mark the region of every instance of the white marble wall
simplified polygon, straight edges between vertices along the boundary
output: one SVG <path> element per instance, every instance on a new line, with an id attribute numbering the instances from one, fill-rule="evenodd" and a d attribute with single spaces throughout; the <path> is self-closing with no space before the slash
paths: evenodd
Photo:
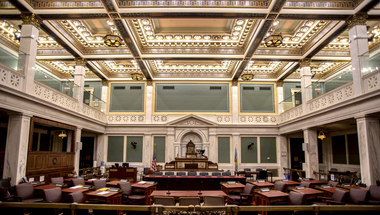
<path id="1" fill-rule="evenodd" d="M 284 176 L 284 172 L 283 168 L 288 168 L 290 153 L 288 150 L 288 140 L 287 136 L 281 135 L 277 137 L 278 152 L 279 152 L 277 156 L 279 161 L 279 166 L 281 167 L 279 171 L 279 176 L 282 177 Z"/>
<path id="2" fill-rule="evenodd" d="M 78 128 L 78 126 L 75 132 L 75 147 L 74 166 L 74 171 L 78 174 L 79 174 L 79 170 L 80 156 L 81 145 L 81 140 L 82 128 Z"/>
<path id="3" fill-rule="evenodd" d="M 308 129 L 303 130 L 304 136 L 304 141 L 305 147 L 304 145 L 305 152 L 305 161 L 303 170 L 305 171 L 306 177 L 311 178 L 317 178 L 317 175 L 314 174 L 314 172 L 319 172 L 318 151 L 317 134 L 316 130 Z"/>
<path id="4" fill-rule="evenodd" d="M 26 170 L 28 149 L 30 125 L 31 116 L 27 115 L 18 114 L 16 115 L 10 115 L 9 118 L 8 123 L 7 142 L 5 152 L 4 169 L 3 174 L 3 178 L 11 177 L 11 185 L 17 185 L 26 174 Z"/>
<path id="5" fill-rule="evenodd" d="M 361 175 L 362 182 L 366 184 L 367 186 L 376 184 L 376 180 L 380 180 L 380 124 L 378 118 L 373 118 L 361 117 L 357 119 L 357 124 L 359 144 L 360 163 Z"/>

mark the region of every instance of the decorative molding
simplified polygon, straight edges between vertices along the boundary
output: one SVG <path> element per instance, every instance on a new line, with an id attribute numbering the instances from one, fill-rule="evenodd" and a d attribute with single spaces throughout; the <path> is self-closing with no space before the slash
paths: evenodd
<path id="1" fill-rule="evenodd" d="M 253 115 L 249 116 L 245 115 L 240 115 L 239 118 L 239 123 L 250 124 L 272 124 L 276 125 L 278 122 L 278 116 L 276 115 Z"/>
<path id="2" fill-rule="evenodd" d="M 93 0 L 77 1 L 73 0 L 63 1 L 59 1 L 41 0 L 25 0 L 35 9 L 42 9 L 61 8 L 103 8 L 103 3 L 99 0 Z"/>
<path id="3" fill-rule="evenodd" d="M 85 66 L 87 62 L 85 59 L 78 57 L 76 57 L 75 60 L 75 65 L 78 66 Z"/>
<path id="4" fill-rule="evenodd" d="M 367 13 L 357 13 L 359 14 L 355 14 L 347 20 L 346 21 L 347 26 L 348 24 L 348 29 L 350 29 L 355 26 L 358 25 L 366 25 L 367 21 L 368 15 Z"/>
<path id="5" fill-rule="evenodd" d="M 41 28 L 41 25 L 42 21 L 38 16 L 37 18 L 36 14 L 29 14 L 23 13 L 21 14 L 22 22 L 23 25 L 30 24 L 34 26 L 39 29 Z"/>
<path id="6" fill-rule="evenodd" d="M 4 66 L 0 65 L 0 84 L 11 88 L 16 89 L 21 91 L 23 87 L 24 77 L 24 75 L 13 70 Z"/>
<path id="7" fill-rule="evenodd" d="M 109 115 L 111 114 L 107 115 L 107 123 L 112 124 L 127 124 L 125 123 L 132 124 L 145 124 L 145 115 L 131 114 L 119 114 L 113 115 L 115 114 Z"/>
<path id="8" fill-rule="evenodd" d="M 363 77 L 364 91 L 365 93 L 380 89 L 380 71 L 375 71 L 377 72 L 374 72 L 367 74 Z"/>
<path id="9" fill-rule="evenodd" d="M 253 8 L 268 8 L 271 0 L 247 0 L 243 1 L 237 0 L 217 0 L 219 1 L 211 0 L 185 0 L 187 1 L 179 0 L 152 0 L 148 1 L 144 0 L 118 0 L 117 3 L 120 8 L 148 7 L 184 7 L 182 8 L 191 7 L 216 7 L 214 8 L 222 7 Z"/>
<path id="10" fill-rule="evenodd" d="M 304 67 L 310 67 L 311 63 L 311 58 L 305 58 L 301 60 L 300 63 L 299 62 L 301 68 Z"/>
<path id="11" fill-rule="evenodd" d="M 284 6 L 284 9 L 308 8 L 311 9 L 331 9 L 350 10 L 354 9 L 364 0 L 353 0 L 355 1 L 349 0 L 340 0 L 328 1 L 322 0 L 324 1 L 318 0 L 312 1 L 306 0 L 308 1 L 302 0 L 287 0 Z"/>

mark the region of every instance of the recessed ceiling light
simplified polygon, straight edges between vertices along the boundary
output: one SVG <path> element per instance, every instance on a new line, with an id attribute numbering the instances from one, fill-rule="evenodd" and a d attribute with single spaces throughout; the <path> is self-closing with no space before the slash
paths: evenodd
<path id="1" fill-rule="evenodd" d="M 228 40 L 230 37 L 228 35 L 224 35 L 223 38 L 224 40 Z"/>
<path id="2" fill-rule="evenodd" d="M 142 23 L 145 25 L 149 25 L 150 24 L 149 20 L 145 19 L 141 21 L 143 22 Z"/>
<path id="3" fill-rule="evenodd" d="M 205 34 L 204 39 L 207 40 L 211 39 L 211 36 L 207 35 L 206 36 Z"/>
<path id="4" fill-rule="evenodd" d="M 237 20 L 236 24 L 238 25 L 242 25 L 244 22 L 244 20 Z"/>
<path id="5" fill-rule="evenodd" d="M 187 40 L 193 39 L 192 38 L 192 36 L 190 35 L 186 35 L 183 37 Z"/>
<path id="6" fill-rule="evenodd" d="M 146 34 L 149 35 L 153 35 L 153 32 L 151 31 L 146 31 Z"/>
<path id="7" fill-rule="evenodd" d="M 144 28 L 146 30 L 151 30 L 151 26 L 147 25 L 145 25 Z"/>
<path id="8" fill-rule="evenodd" d="M 239 31 L 242 29 L 242 26 L 235 26 L 234 30 Z"/>

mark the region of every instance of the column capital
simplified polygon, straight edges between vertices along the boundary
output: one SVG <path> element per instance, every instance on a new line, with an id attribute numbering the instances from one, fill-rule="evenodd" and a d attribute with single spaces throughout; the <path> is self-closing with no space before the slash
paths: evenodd
<path id="1" fill-rule="evenodd" d="M 108 87 L 109 81 L 107 80 L 102 80 L 102 86 Z"/>
<path id="2" fill-rule="evenodd" d="M 299 63 L 301 68 L 304 67 L 310 67 L 311 63 L 311 58 L 306 58 L 302 59 Z"/>
<path id="3" fill-rule="evenodd" d="M 276 86 L 279 87 L 283 87 L 283 82 L 284 81 L 280 80 L 276 82 Z"/>
<path id="4" fill-rule="evenodd" d="M 87 61 L 85 59 L 78 57 L 76 57 L 75 60 L 76 66 L 85 66 Z"/>
<path id="5" fill-rule="evenodd" d="M 348 29 L 350 29 L 355 26 L 358 25 L 366 25 L 368 14 L 366 13 L 358 13 L 352 16 L 347 20 L 346 21 L 347 26 L 348 24 Z"/>
<path id="6" fill-rule="evenodd" d="M 29 24 L 34 26 L 39 29 L 40 29 L 40 26 L 42 22 L 42 20 L 34 14 L 32 13 L 21 13 L 22 23 L 24 25 Z"/>
<path id="7" fill-rule="evenodd" d="M 238 86 L 238 80 L 232 80 L 232 86 Z"/>
<path id="8" fill-rule="evenodd" d="M 153 81 L 151 80 L 147 80 L 147 86 L 153 86 Z"/>

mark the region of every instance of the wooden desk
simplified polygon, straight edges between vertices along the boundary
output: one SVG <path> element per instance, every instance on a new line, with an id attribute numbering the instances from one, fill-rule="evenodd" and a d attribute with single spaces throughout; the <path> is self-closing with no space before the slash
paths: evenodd
<path id="1" fill-rule="evenodd" d="M 220 182 L 235 181 L 245 184 L 245 177 L 241 176 L 167 176 L 151 175 L 147 175 L 143 177 L 143 181 L 153 181 L 157 182 L 157 189 L 160 190 L 205 190 L 220 190 Z"/>
<path id="2" fill-rule="evenodd" d="M 203 196 L 223 196 L 225 200 L 226 203 L 227 199 L 227 195 L 228 196 L 225 192 L 218 190 L 219 191 L 213 190 L 202 190 L 200 194 L 199 191 L 189 190 L 176 190 L 170 191 L 170 194 L 167 194 L 168 191 L 166 190 L 155 190 L 151 193 L 150 198 L 151 196 L 151 202 L 153 202 L 153 198 L 156 196 L 170 197 L 174 197 L 175 200 L 178 200 L 180 196 L 181 197 L 200 197 L 201 201 L 203 201 Z"/>
<path id="3" fill-rule="evenodd" d="M 231 184 L 225 183 L 221 183 L 221 187 L 222 191 L 226 193 L 227 195 L 231 192 L 242 192 L 244 189 L 245 187 L 246 186 L 240 183 Z"/>
<path id="4" fill-rule="evenodd" d="M 57 186 L 52 184 L 47 184 L 49 185 L 43 185 L 34 187 L 35 190 L 44 191 L 42 190 L 57 188 L 55 187 L 59 187 L 61 186 Z"/>
<path id="5" fill-rule="evenodd" d="M 62 196 L 64 201 L 66 202 L 70 202 L 72 200 L 69 198 L 69 194 L 72 193 L 77 192 L 81 192 L 85 193 L 85 192 L 89 191 L 89 189 L 81 187 L 82 186 L 72 186 L 74 187 L 62 189 Z"/>
<path id="6" fill-rule="evenodd" d="M 110 181 L 106 183 L 106 186 L 109 187 L 114 187 L 119 188 L 119 186 L 120 180 L 113 180 L 115 181 Z"/>
<path id="7" fill-rule="evenodd" d="M 247 182 L 252 184 L 256 186 L 254 187 L 255 191 L 256 189 L 267 188 L 272 189 L 270 188 L 274 187 L 274 183 L 268 182 Z"/>
<path id="8" fill-rule="evenodd" d="M 325 193 L 323 191 L 311 188 L 306 188 L 302 189 L 294 189 L 292 190 L 299 193 L 303 193 L 305 195 L 305 199 L 308 200 L 317 198 L 317 196 L 321 196 Z"/>
<path id="9" fill-rule="evenodd" d="M 144 193 L 145 197 L 145 203 L 146 205 L 150 205 L 150 196 L 153 191 L 156 190 L 157 185 L 156 183 L 152 184 L 146 183 L 143 184 L 135 183 L 131 185 L 132 187 L 132 193 Z"/>
<path id="10" fill-rule="evenodd" d="M 122 202 L 121 198 L 122 194 L 121 192 L 107 191 L 94 191 L 85 193 L 89 201 L 96 201 L 103 202 L 107 204 L 122 204 Z M 103 192 L 104 194 L 101 193 Z"/>
<path id="11" fill-rule="evenodd" d="M 295 187 L 300 185 L 300 182 L 293 181 L 289 180 L 290 181 L 283 181 L 281 182 L 285 183 L 286 188 L 285 189 L 286 192 L 288 192 L 293 189 L 295 189 Z"/>
<path id="12" fill-rule="evenodd" d="M 254 193 L 255 201 L 255 205 L 269 205 L 273 203 L 273 202 L 277 202 L 282 201 L 287 202 L 289 194 L 279 191 L 275 190 L 271 190 L 267 192 L 263 192 L 259 191 Z M 261 213 L 262 215 L 266 215 L 267 213 L 267 211 L 262 211 Z"/>
<path id="13" fill-rule="evenodd" d="M 306 180 L 303 182 L 306 182 L 310 183 L 310 187 L 312 188 L 326 184 L 328 183 L 324 181 L 314 180 Z"/>

